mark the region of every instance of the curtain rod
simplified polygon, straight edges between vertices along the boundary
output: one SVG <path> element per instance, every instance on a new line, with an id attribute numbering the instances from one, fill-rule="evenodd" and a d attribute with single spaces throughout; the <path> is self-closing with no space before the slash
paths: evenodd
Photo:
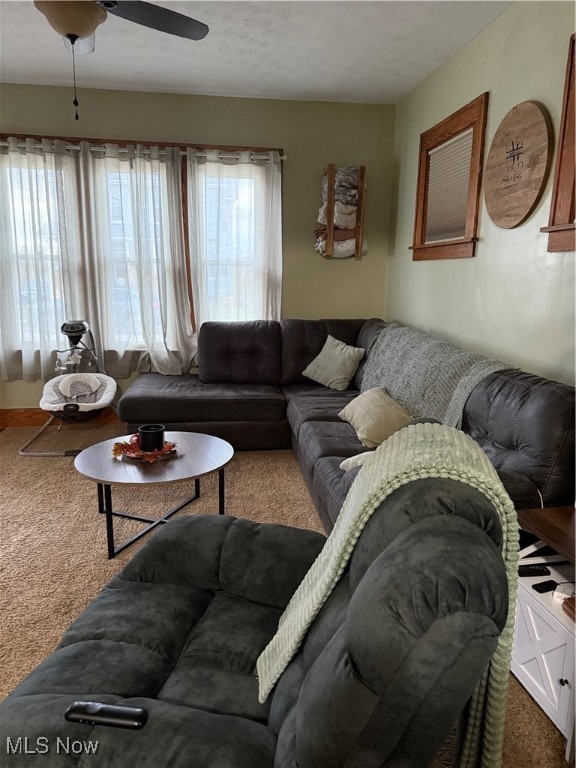
<path id="1" fill-rule="evenodd" d="M 222 151 L 218 153 L 219 159 L 232 158 L 240 159 L 241 152 L 228 152 Z M 245 150 L 251 153 L 251 159 L 260 159 L 268 161 L 267 154 L 260 152 L 250 152 L 250 150 Z M 105 146 L 97 145 L 91 145 L 88 151 L 97 153 L 99 152 L 103 153 L 107 152 Z M 67 144 L 65 150 L 81 151 L 81 147 L 78 145 Z M 197 151 L 197 157 L 206 158 L 208 153 L 204 150 Z M 185 149 L 178 147 L 172 147 L 179 151 L 182 156 L 187 154 Z M 128 148 L 119 147 L 117 152 L 122 153 L 130 152 Z M 27 143 L 19 141 L 17 145 L 18 148 L 25 148 Z M 0 147 L 8 147 L 9 143 L 4 140 L 0 142 Z M 43 149 L 42 144 L 35 144 L 33 149 Z M 142 153 L 146 155 L 150 155 L 150 149 L 143 149 Z M 283 154 L 279 156 L 281 161 L 287 160 L 287 155 Z M 165 154 L 165 150 L 159 150 L 159 154 Z"/>

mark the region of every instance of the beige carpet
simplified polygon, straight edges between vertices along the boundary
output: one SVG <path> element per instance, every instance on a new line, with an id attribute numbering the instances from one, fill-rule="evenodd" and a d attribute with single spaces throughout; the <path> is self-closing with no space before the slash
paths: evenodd
<path id="1" fill-rule="evenodd" d="M 2 620 L 0 626 L 0 699 L 51 652 L 68 624 L 145 541 L 139 542 L 110 562 L 106 557 L 105 521 L 97 514 L 96 484 L 75 473 L 72 458 L 35 458 L 18 456 L 18 450 L 37 428 L 7 429 L 0 433 L 0 587 L 2 598 Z M 318 530 L 322 529 L 291 451 L 238 452 L 226 471 L 227 513 L 254 520 L 288 524 Z M 512 677 L 505 742 L 504 768 L 564 768 L 564 739 L 523 689 Z M 193 491 L 185 483 L 159 487 L 113 489 L 114 508 L 153 516 L 174 506 Z M 119 435 L 118 425 L 87 426 L 52 429 L 34 446 L 34 450 L 83 447 Z M 202 480 L 202 497 L 179 514 L 216 514 L 218 507 L 216 475 Z M 138 523 L 116 519 L 115 529 L 117 544 L 142 528 Z"/>

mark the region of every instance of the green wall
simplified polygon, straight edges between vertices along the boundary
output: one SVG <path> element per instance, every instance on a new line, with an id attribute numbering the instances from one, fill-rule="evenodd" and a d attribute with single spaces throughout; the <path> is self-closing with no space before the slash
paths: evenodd
<path id="1" fill-rule="evenodd" d="M 383 315 L 391 197 L 395 110 L 393 106 L 227 98 L 79 89 L 80 121 L 74 121 L 71 88 L 10 85 L 3 84 L 0 90 L 0 132 L 13 134 L 50 135 L 282 148 L 287 156 L 283 171 L 283 288 L 282 313 L 284 317 L 366 317 Z M 337 165 L 364 164 L 367 168 L 367 190 L 365 219 L 368 254 L 360 260 L 326 260 L 313 250 L 316 215 L 319 207 L 322 170 L 329 162 Z M 0 384 L 0 407 L 37 407 L 41 385 Z"/>
<path id="2" fill-rule="evenodd" d="M 558 138 L 569 38 L 575 27 L 574 3 L 554 2 L 516 2 L 459 53 L 427 79 L 397 105 L 395 163 L 398 170 L 393 197 L 397 212 L 391 234 L 395 239 L 388 267 L 386 291 L 386 317 L 422 328 L 535 373 L 570 383 L 574 383 L 574 253 L 546 253 L 547 236 L 539 231 L 548 221 L 554 173 L 550 174 L 544 194 L 526 222 L 512 230 L 495 227 L 486 210 L 482 193 L 476 258 L 414 262 L 409 247 L 412 243 L 420 134 L 484 92 L 490 92 L 485 145 L 485 158 L 499 123 L 514 105 L 531 99 L 547 107 Z"/>
<path id="3" fill-rule="evenodd" d="M 71 88 L 3 85 L 0 92 L 0 132 L 104 138 L 283 148 L 288 158 L 283 169 L 284 271 L 283 312 L 284 317 L 345 317 L 382 312 L 388 239 L 395 110 L 393 106 L 262 100 L 96 90 L 79 91 L 80 121 L 74 121 Z M 368 255 L 361 261 L 349 260 L 337 262 L 325 260 L 313 251 L 315 221 L 320 202 L 321 171 L 330 161 L 338 165 L 361 164 L 367 165 L 366 235 L 369 247 Z"/>

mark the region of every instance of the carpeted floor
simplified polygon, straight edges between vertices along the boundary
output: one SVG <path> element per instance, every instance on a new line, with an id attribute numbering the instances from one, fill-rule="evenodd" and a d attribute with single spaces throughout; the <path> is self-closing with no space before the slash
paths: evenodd
<path id="1" fill-rule="evenodd" d="M 18 450 L 37 428 L 7 429 L 0 433 L 0 593 L 2 597 L 2 620 L 0 624 L 0 699 L 51 652 L 66 627 L 147 538 L 110 561 L 106 558 L 105 522 L 97 513 L 95 484 L 75 472 L 72 458 L 35 458 L 18 456 Z M 291 451 L 238 452 L 226 471 L 226 513 L 259 521 L 283 523 L 316 530 L 322 529 Z M 561 735 L 512 676 L 505 742 L 503 768 L 565 768 L 564 755 L 565 743 Z M 172 507 L 192 492 L 186 484 L 139 488 L 113 488 L 114 508 L 153 516 Z M 92 426 L 65 426 L 59 433 L 52 429 L 34 446 L 34 450 L 83 447 L 119 435 L 118 425 Z M 218 508 L 217 476 L 202 479 L 202 497 L 179 514 L 215 514 Z M 141 529 L 138 523 L 116 519 L 115 530 L 117 543 Z"/>

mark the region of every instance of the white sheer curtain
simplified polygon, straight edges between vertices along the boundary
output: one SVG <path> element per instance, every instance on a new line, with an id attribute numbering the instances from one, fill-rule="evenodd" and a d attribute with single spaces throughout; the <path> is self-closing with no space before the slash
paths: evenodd
<path id="1" fill-rule="evenodd" d="M 54 374 L 57 345 L 65 346 L 65 341 L 59 332 L 60 324 L 67 318 L 78 317 L 80 295 L 75 289 L 81 269 L 77 240 L 80 224 L 80 214 L 75 193 L 76 179 L 76 160 L 66 149 L 66 143 L 28 139 L 24 142 L 11 138 L 0 154 L 0 317 L 0 369 L 4 380 L 48 378 Z"/>
<path id="2" fill-rule="evenodd" d="M 258 153 L 245 152 L 225 153 L 215 150 L 200 151 L 187 149 L 189 230 L 194 306 L 197 326 L 207 320 L 223 320 L 280 319 L 282 264 L 281 199 L 281 159 L 278 152 Z"/>
<path id="3" fill-rule="evenodd" d="M 190 369 L 195 351 L 195 342 L 192 325 L 182 219 L 181 180 L 181 160 L 179 150 L 135 147 L 120 152 L 116 146 L 107 144 L 103 154 L 91 153 L 86 188 L 92 178 L 96 229 L 93 244 L 98 275 L 98 290 L 93 292 L 98 304 L 94 309 L 99 319 L 99 331 L 109 350 L 115 350 L 119 360 L 130 357 L 132 350 L 141 349 L 137 370 L 152 370 L 165 374 L 178 374 Z"/>
<path id="4" fill-rule="evenodd" d="M 0 210 L 0 371 L 5 380 L 48 378 L 53 375 L 57 348 L 67 344 L 59 329 L 65 319 L 87 319 L 91 324 L 108 373 L 122 379 L 136 368 L 176 374 L 190 369 L 195 351 L 183 233 L 181 189 L 181 160 L 179 150 L 133 147 L 126 152 L 108 144 L 103 152 L 91 151 L 88 142 L 71 149 L 62 141 L 9 140 L 0 153 L 0 192 L 3 200 Z"/>

